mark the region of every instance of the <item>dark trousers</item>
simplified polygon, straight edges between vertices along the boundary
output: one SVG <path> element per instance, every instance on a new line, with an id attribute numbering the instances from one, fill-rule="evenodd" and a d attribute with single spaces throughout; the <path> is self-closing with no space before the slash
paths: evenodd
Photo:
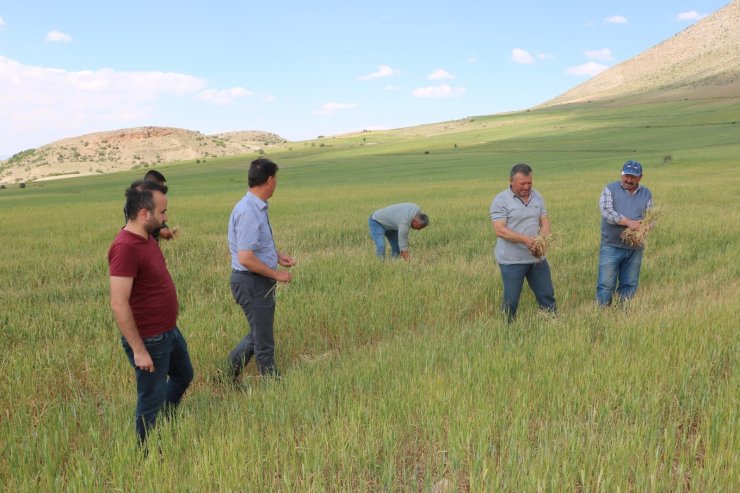
<path id="1" fill-rule="evenodd" d="M 266 277 L 244 271 L 245 272 L 232 272 L 230 279 L 230 284 L 233 297 L 243 310 L 249 325 L 250 331 L 234 348 L 229 355 L 229 361 L 236 377 L 254 354 L 261 375 L 273 375 L 278 373 L 274 360 L 274 341 L 273 330 L 275 307 L 275 281 Z"/>
<path id="2" fill-rule="evenodd" d="M 176 326 L 172 330 L 143 340 L 153 362 L 155 371 L 151 373 L 135 367 L 133 351 L 127 341 L 122 336 L 122 346 L 131 364 L 135 369 L 137 389 L 137 401 L 135 415 L 135 424 L 140 443 L 145 444 L 147 433 L 155 426 L 158 413 L 162 410 L 166 412 L 174 409 L 180 402 L 184 394 L 194 377 L 194 373 L 190 358 L 186 341 Z"/>
<path id="3" fill-rule="evenodd" d="M 522 264 L 499 264 L 502 276 L 504 291 L 502 310 L 507 316 L 509 323 L 515 319 L 521 293 L 525 278 L 530 286 L 541 309 L 552 312 L 556 312 L 556 303 L 549 265 L 546 259 L 536 263 Z"/>

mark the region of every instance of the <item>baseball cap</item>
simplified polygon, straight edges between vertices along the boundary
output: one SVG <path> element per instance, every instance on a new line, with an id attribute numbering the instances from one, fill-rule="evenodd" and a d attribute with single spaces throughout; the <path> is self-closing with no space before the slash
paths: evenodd
<path id="1" fill-rule="evenodd" d="M 629 160 L 624 163 L 622 170 L 622 174 L 625 175 L 642 176 L 642 165 L 638 162 L 633 160 Z"/>

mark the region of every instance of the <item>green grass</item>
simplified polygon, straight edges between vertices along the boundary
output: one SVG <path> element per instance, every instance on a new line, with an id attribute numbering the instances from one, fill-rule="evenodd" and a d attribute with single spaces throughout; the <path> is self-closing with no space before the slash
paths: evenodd
<path id="1" fill-rule="evenodd" d="M 0 354 L 0 491 L 429 491 L 446 480 L 453 491 L 734 491 L 740 484 L 740 343 L 738 338 L 740 233 L 737 106 L 710 100 L 622 107 L 594 104 L 467 119 L 438 125 L 287 144 L 267 154 L 281 165 L 278 189 L 271 202 L 271 220 L 280 249 L 298 256 L 292 284 L 278 288 L 277 361 L 285 376 L 279 384 L 260 382 L 252 365 L 240 391 L 229 390 L 214 380 L 229 350 L 246 332 L 244 317 L 229 295 L 226 225 L 231 208 L 245 191 L 249 156 L 159 167 L 170 183 L 170 224 L 182 228 L 182 237 L 162 245 L 182 303 L 179 324 L 188 341 L 197 376 L 174 422 L 163 423 L 154 439 L 163 453 L 142 460 L 136 446 L 133 425 L 134 383 L 108 303 L 107 248 L 121 225 L 123 190 L 141 171 L 36 183 L 0 191 Z M 492 198 L 508 184 L 508 169 L 519 160 L 533 165 L 535 185 L 547 202 L 554 229 L 564 236 L 549 256 L 561 315 L 554 321 L 540 315 L 530 291 L 524 290 L 517 323 L 507 326 L 499 315 L 501 280 L 491 254 L 495 240 L 487 213 Z M 647 247 L 638 296 L 628 308 L 599 310 L 593 301 L 599 238 L 598 196 L 628 158 L 643 162 L 646 184 L 665 211 Z M 412 263 L 375 261 L 366 218 L 377 207 L 413 200 L 431 215 L 431 227 L 411 234 Z"/>

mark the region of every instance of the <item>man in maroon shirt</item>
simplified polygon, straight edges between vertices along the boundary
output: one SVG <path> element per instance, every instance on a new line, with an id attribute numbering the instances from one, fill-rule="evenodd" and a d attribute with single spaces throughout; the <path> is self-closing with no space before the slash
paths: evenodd
<path id="1" fill-rule="evenodd" d="M 163 409 L 172 410 L 177 406 L 193 378 L 193 370 L 186 342 L 176 324 L 178 305 L 176 290 L 158 243 L 153 236 L 167 219 L 167 186 L 151 181 L 136 181 L 126 191 L 127 224 L 117 235 L 108 252 L 110 273 L 111 306 L 122 337 L 122 345 L 136 374 L 137 398 L 135 417 L 136 430 L 141 444 L 145 445 L 147 433 L 155 425 L 158 412 Z"/>

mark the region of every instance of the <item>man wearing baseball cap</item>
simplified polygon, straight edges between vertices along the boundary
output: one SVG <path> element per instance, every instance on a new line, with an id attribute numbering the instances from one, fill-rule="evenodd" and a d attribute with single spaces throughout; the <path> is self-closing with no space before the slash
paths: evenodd
<path id="1" fill-rule="evenodd" d="M 643 176 L 642 164 L 633 160 L 629 160 L 623 164 L 620 180 L 607 184 L 600 197 L 601 223 L 601 238 L 596 296 L 599 304 L 603 306 L 610 306 L 615 289 L 620 302 L 634 297 L 637 290 L 644 247 L 629 245 L 622 241 L 621 234 L 625 228 L 637 230 L 647 210 L 652 208 L 652 195 L 649 189 L 639 184 Z"/>

